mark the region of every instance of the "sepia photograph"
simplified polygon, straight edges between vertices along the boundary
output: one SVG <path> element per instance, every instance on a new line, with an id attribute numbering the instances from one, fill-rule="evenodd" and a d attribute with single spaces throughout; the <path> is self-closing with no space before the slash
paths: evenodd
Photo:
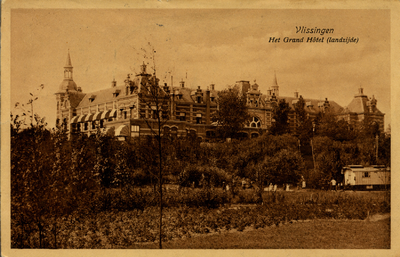
<path id="1" fill-rule="evenodd" d="M 323 252 L 326 256 L 355 255 L 393 256 L 393 223 L 392 160 L 393 95 L 398 95 L 393 88 L 393 22 L 395 13 L 389 6 L 364 8 L 325 8 L 317 4 L 307 9 L 295 4 L 289 8 L 265 5 L 220 4 L 188 5 L 181 1 L 127 2 L 99 8 L 95 5 L 65 1 L 58 5 L 20 5 L 11 0 L 2 12 L 2 54 L 1 123 L 2 133 L 1 224 L 2 256 L 76 255 L 70 249 L 130 249 L 125 254 L 148 255 L 147 249 L 221 249 L 256 250 L 259 255 L 269 254 L 273 250 L 363 250 L 354 252 Z"/>

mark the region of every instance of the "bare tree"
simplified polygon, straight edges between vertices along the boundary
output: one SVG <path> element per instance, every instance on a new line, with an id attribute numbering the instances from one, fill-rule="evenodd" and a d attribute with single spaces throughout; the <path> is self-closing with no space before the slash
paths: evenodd
<path id="1" fill-rule="evenodd" d="M 152 64 L 153 74 L 146 80 L 141 80 L 140 91 L 138 94 L 139 102 L 138 104 L 140 109 L 141 103 L 145 105 L 148 110 L 150 110 L 150 117 L 147 117 L 139 111 L 140 118 L 145 121 L 147 126 L 151 132 L 151 144 L 156 143 L 158 152 L 158 167 L 157 174 L 155 174 L 151 171 L 153 176 L 157 177 L 158 183 L 159 209 L 160 207 L 159 218 L 159 248 L 162 249 L 162 224 L 163 202 L 163 164 L 164 154 L 163 147 L 164 149 L 163 134 L 163 126 L 169 121 L 170 115 L 170 102 L 171 98 L 169 89 L 167 86 L 161 87 L 159 84 L 159 80 L 156 76 L 156 72 L 155 51 L 153 46 L 149 42 L 150 53 L 142 48 L 140 49 L 144 52 L 143 57 L 148 59 Z"/>

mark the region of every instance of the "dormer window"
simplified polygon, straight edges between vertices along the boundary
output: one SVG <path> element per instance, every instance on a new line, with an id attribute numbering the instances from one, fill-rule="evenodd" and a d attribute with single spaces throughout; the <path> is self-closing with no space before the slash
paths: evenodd
<path id="1" fill-rule="evenodd" d="M 89 98 L 89 102 L 93 102 L 96 97 L 96 95 L 91 95 Z"/>
<path id="2" fill-rule="evenodd" d="M 116 97 L 120 94 L 120 90 L 115 90 L 113 93 L 113 97 L 115 98 Z"/>

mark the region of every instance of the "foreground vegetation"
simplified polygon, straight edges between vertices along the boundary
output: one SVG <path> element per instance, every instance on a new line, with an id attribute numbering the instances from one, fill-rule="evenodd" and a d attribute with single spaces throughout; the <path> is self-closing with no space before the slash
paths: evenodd
<path id="1" fill-rule="evenodd" d="M 158 233 L 164 241 L 196 235 L 235 229 L 242 232 L 246 227 L 260 228 L 273 226 L 284 221 L 322 218 L 349 219 L 363 219 L 369 214 L 390 211 L 390 198 L 364 195 L 351 195 L 332 192 L 318 192 L 302 193 L 282 192 L 272 193 L 262 191 L 269 184 L 298 184 L 303 175 L 309 187 L 317 187 L 332 178 L 340 178 L 340 167 L 354 163 L 372 163 L 376 160 L 373 151 L 374 139 L 357 138 L 341 142 L 322 135 L 313 139 L 316 169 L 310 169 L 304 160 L 308 153 L 299 146 L 299 139 L 292 135 L 275 135 L 265 134 L 256 139 L 240 141 L 206 143 L 201 144 L 193 137 L 177 138 L 166 134 L 156 140 L 152 137 L 120 142 L 111 136 L 100 132 L 90 136 L 80 134 L 69 137 L 64 123 L 49 131 L 44 121 L 35 116 L 35 123 L 28 126 L 15 117 L 11 126 L 11 235 L 13 248 L 126 248 L 136 243 L 156 242 Z M 382 136 L 379 140 L 382 160 L 390 161 L 390 139 Z M 240 186 L 243 179 L 250 183 L 253 189 L 241 191 Z M 255 206 L 232 208 L 234 204 L 250 204 Z M 176 189 L 169 190 L 161 185 L 173 184 Z M 159 216 L 160 205 L 165 207 L 164 213 Z M 229 191 L 221 190 L 222 186 L 229 186 Z"/>
<path id="2" fill-rule="evenodd" d="M 367 192 L 359 193 L 349 192 L 303 191 L 263 193 L 263 205 L 248 204 L 254 203 L 256 198 L 252 190 L 241 190 L 234 197 L 221 190 L 206 191 L 202 189 L 195 189 L 182 194 L 173 191 L 165 194 L 165 208 L 163 216 L 163 241 L 169 241 L 176 239 L 187 239 L 199 234 L 219 233 L 229 231 L 243 231 L 248 228 L 257 229 L 272 227 L 292 221 L 300 221 L 314 219 L 353 219 L 357 220 L 364 219 L 369 215 L 390 212 L 390 206 L 385 196 L 386 192 Z M 116 200 L 111 202 L 101 197 L 93 199 L 93 205 L 88 208 L 87 213 L 73 214 L 48 220 L 48 225 L 43 231 L 12 222 L 12 247 L 20 248 L 31 247 L 35 248 L 40 246 L 40 237 L 44 248 L 123 248 L 142 247 L 136 243 L 157 242 L 158 238 L 158 215 L 157 198 L 143 192 L 132 195 L 131 199 L 121 199 L 118 194 L 115 190 L 109 196 Z M 126 201 L 134 203 L 142 203 L 141 207 L 134 204 L 128 205 Z M 140 193 L 142 198 L 138 200 Z"/>

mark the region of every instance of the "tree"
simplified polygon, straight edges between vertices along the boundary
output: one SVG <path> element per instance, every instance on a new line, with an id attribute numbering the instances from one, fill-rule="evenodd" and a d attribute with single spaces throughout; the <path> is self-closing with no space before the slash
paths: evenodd
<path id="1" fill-rule="evenodd" d="M 262 164 L 265 170 L 265 174 L 268 174 L 269 180 L 275 183 L 281 184 L 282 183 L 297 183 L 300 177 L 300 175 L 304 169 L 304 163 L 302 158 L 299 152 L 294 152 L 287 149 L 282 149 L 274 154 L 273 156 L 266 156 Z"/>
<path id="2" fill-rule="evenodd" d="M 247 106 L 247 101 L 244 95 L 240 95 L 239 91 L 234 88 L 229 88 L 218 93 L 218 109 L 212 118 L 212 121 L 218 123 L 217 129 L 221 135 L 225 138 L 233 138 L 237 137 L 237 133 L 250 121 L 250 117 Z"/>
<path id="3" fill-rule="evenodd" d="M 307 118 L 307 114 L 304 108 L 305 106 L 305 102 L 302 96 L 300 96 L 297 102 L 294 106 L 294 110 L 296 114 L 297 122 L 297 127 L 301 127 L 301 126 Z"/>
<path id="4" fill-rule="evenodd" d="M 47 211 L 48 197 L 51 191 L 47 184 L 52 178 L 47 178 L 47 171 L 51 170 L 51 164 L 48 160 L 53 159 L 50 150 L 52 147 L 50 140 L 50 132 L 45 128 L 45 124 L 40 123 L 40 119 L 35 116 L 36 124 L 32 121 L 30 126 L 21 130 L 21 123 L 16 116 L 11 125 L 11 214 L 13 226 L 21 227 L 24 232 L 23 238 L 14 239 L 23 247 L 29 246 L 29 243 L 25 242 L 26 238 L 30 236 L 36 229 L 39 233 L 39 247 L 43 247 L 43 242 L 46 211 Z M 17 230 L 13 228 L 14 233 Z"/>
<path id="5" fill-rule="evenodd" d="M 285 99 L 280 99 L 277 105 L 274 107 L 273 112 L 273 121 L 272 125 L 270 129 L 271 134 L 276 135 L 280 135 L 284 134 L 289 133 L 290 130 L 288 121 L 288 117 L 290 110 L 289 104 L 287 103 L 286 103 Z"/>
<path id="6" fill-rule="evenodd" d="M 159 80 L 156 76 L 156 69 L 155 54 L 156 52 L 149 41 L 148 45 L 150 49 L 150 54 L 144 48 L 144 58 L 149 58 L 152 63 L 153 74 L 141 80 L 141 90 L 138 94 L 140 104 L 144 104 L 148 109 L 152 111 L 151 117 L 145 117 L 140 113 L 141 117 L 146 123 L 151 132 L 151 136 L 148 138 L 150 145 L 154 148 L 158 158 L 148 163 L 153 167 L 148 171 L 153 172 L 157 166 L 157 174 L 153 174 L 157 178 L 158 182 L 159 208 L 160 206 L 159 219 L 159 248 L 162 249 L 162 224 L 163 202 L 163 188 L 162 186 L 164 181 L 163 170 L 163 161 L 165 161 L 165 155 L 164 151 L 165 145 L 165 141 L 163 138 L 163 128 L 170 118 L 170 102 L 171 98 L 169 90 L 167 87 L 162 88 L 159 84 Z"/>

